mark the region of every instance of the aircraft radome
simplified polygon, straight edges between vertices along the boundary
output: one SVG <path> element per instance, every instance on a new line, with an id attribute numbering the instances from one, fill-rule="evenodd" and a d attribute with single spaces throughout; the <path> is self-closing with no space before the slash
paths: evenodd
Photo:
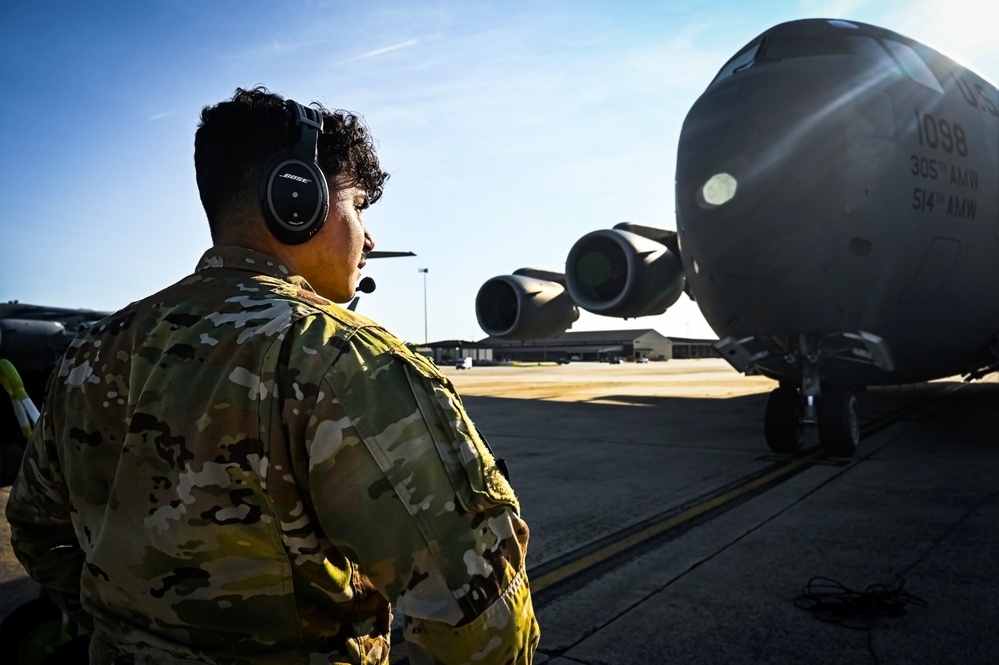
<path id="1" fill-rule="evenodd" d="M 763 374 L 780 382 L 769 397 L 764 420 L 766 440 L 773 451 L 790 454 L 801 448 L 804 426 L 817 425 L 821 446 L 831 455 L 851 455 L 860 437 L 854 388 L 907 383 L 960 374 L 976 379 L 999 367 L 999 98 L 996 86 L 932 48 L 887 30 L 853 21 L 810 19 L 776 25 L 739 50 L 723 67 L 685 117 L 677 149 L 676 231 L 626 224 L 586 234 L 569 250 L 564 274 L 527 269 L 486 281 L 476 296 L 476 314 L 485 333 L 507 339 L 536 339 L 559 335 L 578 317 L 577 306 L 601 315 L 630 318 L 664 313 L 686 290 L 720 338 L 715 347 L 739 372 Z"/>

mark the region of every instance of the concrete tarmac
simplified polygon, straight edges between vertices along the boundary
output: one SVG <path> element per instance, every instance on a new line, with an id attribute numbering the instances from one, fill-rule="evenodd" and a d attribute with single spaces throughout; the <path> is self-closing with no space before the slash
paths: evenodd
<path id="1" fill-rule="evenodd" d="M 482 368 L 450 373 L 465 397 L 465 404 L 499 455 L 506 457 L 532 533 L 528 562 L 543 637 L 536 662 L 554 665 L 660 663 L 908 663 L 999 663 L 999 583 L 995 561 L 999 543 L 999 384 L 995 375 L 970 386 L 953 381 L 867 390 L 859 396 L 865 438 L 851 459 L 823 459 L 812 432 L 802 456 L 770 455 L 762 435 L 764 405 L 773 381 L 739 376 L 718 359 L 617 366 L 572 365 L 552 368 Z M 795 604 L 804 587 L 815 577 L 829 578 L 858 593 L 882 584 L 885 592 L 861 597 L 860 602 L 894 616 L 878 616 L 859 608 L 842 624 L 828 623 Z M 821 618 L 834 619 L 843 599 L 833 593 Z"/>
<path id="2" fill-rule="evenodd" d="M 995 374 L 973 385 L 947 380 L 912 386 L 867 389 L 859 397 L 864 439 L 850 459 L 824 459 L 811 432 L 802 453 L 794 457 L 770 454 L 762 436 L 764 404 L 774 383 L 761 377 L 742 377 L 718 359 L 618 365 L 575 363 L 566 366 L 446 368 L 472 416 L 498 456 L 505 457 L 531 531 L 528 565 L 543 639 L 535 662 L 553 665 L 660 663 L 877 663 L 882 664 L 999 663 L 999 578 L 996 574 L 999 535 L 999 382 Z M 829 622 L 843 606 L 842 594 L 830 594 L 820 616 L 798 606 L 803 588 L 815 577 L 829 578 L 857 592 L 882 584 L 882 594 L 866 594 L 843 625 Z M 6 533 L 2 533 L 0 596 L 4 613 L 35 589 L 9 554 Z"/>

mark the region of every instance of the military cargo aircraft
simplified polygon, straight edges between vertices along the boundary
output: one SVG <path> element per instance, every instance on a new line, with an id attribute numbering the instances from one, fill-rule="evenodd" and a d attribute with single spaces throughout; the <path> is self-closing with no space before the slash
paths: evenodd
<path id="1" fill-rule="evenodd" d="M 821 446 L 831 455 L 851 455 L 860 439 L 855 388 L 906 383 L 960 374 L 977 379 L 999 367 L 999 98 L 995 85 L 932 48 L 890 31 L 854 21 L 813 19 L 778 24 L 752 40 L 726 63 L 685 117 L 679 141 L 675 185 L 677 231 L 625 223 L 585 235 L 569 250 L 564 274 L 528 269 L 487 280 L 476 296 L 476 316 L 485 333 L 505 339 L 538 339 L 561 334 L 578 318 L 577 306 L 596 314 L 627 318 L 661 314 L 687 291 L 719 338 L 715 348 L 739 372 L 763 374 L 780 382 L 768 399 L 763 425 L 768 445 L 779 454 L 800 450 L 805 426 L 817 426 Z"/>

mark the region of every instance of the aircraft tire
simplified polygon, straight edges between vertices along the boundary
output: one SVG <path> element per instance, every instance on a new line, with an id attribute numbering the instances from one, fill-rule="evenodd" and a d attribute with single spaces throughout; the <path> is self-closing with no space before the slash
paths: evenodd
<path id="1" fill-rule="evenodd" d="M 31 662 L 32 658 L 25 656 L 24 652 L 30 650 L 32 645 L 26 644 L 42 625 L 60 625 L 61 611 L 47 595 L 40 596 L 23 604 L 9 614 L 0 624 L 0 662 L 13 664 Z M 43 655 L 33 659 L 36 662 L 41 662 Z"/>
<path id="2" fill-rule="evenodd" d="M 63 665 L 88 662 L 90 637 L 73 621 L 66 622 L 61 611 L 47 594 L 41 593 L 38 597 L 23 604 L 9 614 L 0 624 L 0 662 L 24 665 Z"/>
<path id="3" fill-rule="evenodd" d="M 857 399 L 850 389 L 837 386 L 823 386 L 818 405 L 818 430 L 820 444 L 827 455 L 835 457 L 847 457 L 855 454 L 860 438 L 860 425 L 857 407 Z"/>
<path id="4" fill-rule="evenodd" d="M 801 449 L 804 437 L 803 414 L 803 409 L 800 396 L 795 388 L 788 386 L 782 386 L 773 390 L 769 395 L 766 406 L 764 427 L 767 444 L 773 452 L 780 454 L 792 454 L 797 452 Z"/>

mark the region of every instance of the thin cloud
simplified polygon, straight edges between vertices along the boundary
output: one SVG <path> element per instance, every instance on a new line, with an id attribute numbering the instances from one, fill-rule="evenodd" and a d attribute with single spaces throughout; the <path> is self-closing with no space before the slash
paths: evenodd
<path id="1" fill-rule="evenodd" d="M 178 111 L 174 110 L 173 110 L 157 114 L 149 117 L 148 120 L 153 121 L 175 114 Z"/>
<path id="2" fill-rule="evenodd" d="M 385 47 L 335 62 L 330 66 L 338 66 L 344 64 L 378 56 L 415 45 L 420 41 L 416 39 L 411 39 L 397 44 Z"/>

